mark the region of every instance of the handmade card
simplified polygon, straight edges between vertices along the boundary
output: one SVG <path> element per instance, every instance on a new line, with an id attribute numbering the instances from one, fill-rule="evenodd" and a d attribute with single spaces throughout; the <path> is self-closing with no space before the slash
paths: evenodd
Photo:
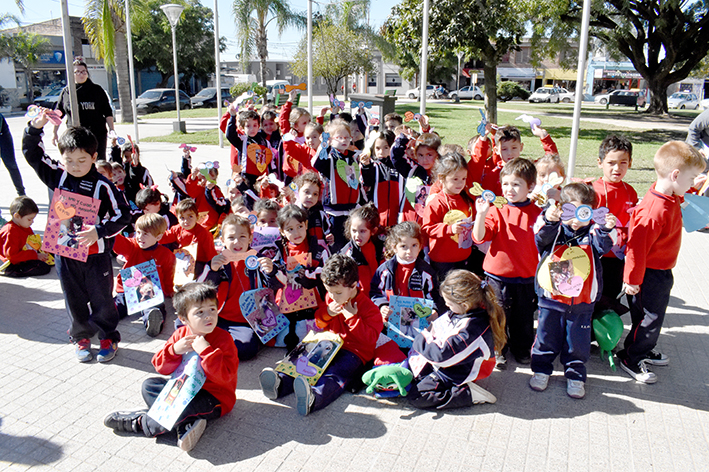
<path id="1" fill-rule="evenodd" d="M 63 190 L 56 190 L 50 205 L 48 217 L 43 240 L 42 249 L 53 254 L 85 262 L 88 256 L 89 248 L 78 243 L 78 233 L 97 223 L 100 200 Z"/>
<path id="2" fill-rule="evenodd" d="M 401 348 L 411 348 L 414 338 L 423 330 L 428 327 L 430 323 L 428 319 L 435 307 L 434 302 L 431 300 L 421 298 L 397 296 L 391 296 L 389 301 L 392 312 L 389 316 L 388 323 L 388 330 L 387 335 L 398 344 Z"/>
<path id="3" fill-rule="evenodd" d="M 241 294 L 239 301 L 242 313 L 257 335 L 262 343 L 266 343 L 288 327 L 289 323 L 288 319 L 281 313 L 275 301 L 273 291 L 267 287 L 259 289 L 246 291 Z"/>
<path id="4" fill-rule="evenodd" d="M 315 333 L 311 331 L 298 345 L 295 349 L 284 358 L 276 364 L 276 371 L 284 373 L 292 377 L 304 376 L 311 385 L 315 385 L 317 381 L 334 358 L 336 353 L 341 347 L 343 343 L 342 338 L 337 334 L 330 332 L 323 332 Z"/>
<path id="5" fill-rule="evenodd" d="M 195 268 L 197 248 L 197 243 L 175 250 L 176 262 L 174 281 L 175 286 L 181 286 L 187 283 L 195 281 Z"/>
<path id="6" fill-rule="evenodd" d="M 258 257 L 266 257 L 270 259 L 276 259 L 279 253 L 278 247 L 276 243 L 281 237 L 280 230 L 274 227 L 254 227 L 253 235 L 253 239 L 250 247 L 258 252 Z"/>
<path id="7" fill-rule="evenodd" d="M 289 313 L 299 311 L 305 309 L 317 307 L 317 297 L 313 288 L 306 288 L 300 283 L 306 279 L 314 280 L 315 276 L 309 277 L 309 269 L 312 263 L 312 256 L 308 254 L 297 257 L 288 256 L 287 263 L 286 283 L 280 294 L 279 305 L 282 313 Z"/>
<path id="8" fill-rule="evenodd" d="M 128 314 L 136 313 L 151 307 L 157 306 L 164 302 L 164 295 L 160 282 L 156 264 L 154 260 L 149 261 L 130 267 L 120 270 L 120 273 L 123 285 Z"/>
<path id="9" fill-rule="evenodd" d="M 193 351 L 182 356 L 182 362 L 160 393 L 147 414 L 167 430 L 171 430 L 186 407 L 199 391 L 206 380 L 206 376 L 201 366 L 199 355 Z"/>

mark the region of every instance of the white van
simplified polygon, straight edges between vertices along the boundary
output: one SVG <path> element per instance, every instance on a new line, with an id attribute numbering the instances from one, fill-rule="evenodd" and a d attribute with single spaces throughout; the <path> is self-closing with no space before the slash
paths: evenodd
<path id="1" fill-rule="evenodd" d="M 290 85 L 290 82 L 286 80 L 270 80 L 266 82 L 267 94 L 267 101 L 270 102 L 274 100 L 275 96 L 273 93 L 273 88 L 281 88 L 286 85 Z"/>

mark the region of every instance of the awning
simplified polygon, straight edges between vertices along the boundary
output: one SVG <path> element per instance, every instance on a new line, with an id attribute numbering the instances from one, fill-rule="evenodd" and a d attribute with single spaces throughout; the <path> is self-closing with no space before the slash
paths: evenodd
<path id="1" fill-rule="evenodd" d="M 502 67 L 498 67 L 497 70 L 498 75 L 502 78 L 511 79 L 532 79 L 536 78 L 536 74 L 533 68 Z"/>
<path id="2" fill-rule="evenodd" d="M 551 69 L 544 69 L 544 75 L 545 79 L 558 80 L 564 80 L 568 81 L 571 80 L 575 81 L 577 78 L 577 72 L 574 70 L 566 70 L 558 68 Z"/>

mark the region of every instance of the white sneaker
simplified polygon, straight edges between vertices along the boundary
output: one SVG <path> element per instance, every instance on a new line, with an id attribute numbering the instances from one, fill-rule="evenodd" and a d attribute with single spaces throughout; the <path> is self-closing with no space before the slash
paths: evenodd
<path id="1" fill-rule="evenodd" d="M 577 380 L 567 379 L 567 394 L 571 397 L 577 399 L 582 399 L 585 395 L 585 385 L 583 381 Z"/>
<path id="2" fill-rule="evenodd" d="M 204 419 L 197 419 L 178 439 L 177 445 L 184 451 L 189 451 L 194 448 L 204 432 L 208 421 Z"/>
<path id="3" fill-rule="evenodd" d="M 648 370 L 645 360 L 641 360 L 637 365 L 628 365 L 625 361 L 621 359 L 619 363 L 620 367 L 632 377 L 637 381 L 643 383 L 648 384 L 652 384 L 657 382 L 657 376 L 652 371 Z"/>
<path id="4" fill-rule="evenodd" d="M 473 382 L 468 382 L 467 385 L 469 386 L 471 394 L 473 404 L 491 403 L 490 404 L 496 403 L 497 399 L 493 394 Z"/>
<path id="5" fill-rule="evenodd" d="M 549 379 L 549 375 L 541 373 L 534 373 L 532 377 L 529 382 L 530 387 L 534 390 L 539 391 L 543 391 L 547 388 Z"/>

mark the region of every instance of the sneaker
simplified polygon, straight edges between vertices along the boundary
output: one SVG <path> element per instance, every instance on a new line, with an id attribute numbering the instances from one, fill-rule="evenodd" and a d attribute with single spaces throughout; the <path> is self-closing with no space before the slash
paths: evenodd
<path id="1" fill-rule="evenodd" d="M 299 414 L 305 416 L 309 414 L 315 398 L 312 392 L 311 387 L 305 377 L 299 375 L 294 382 L 294 388 L 296 399 L 296 407 Z"/>
<path id="2" fill-rule="evenodd" d="M 496 397 L 491 393 L 473 382 L 468 382 L 467 385 L 469 386 L 471 394 L 473 404 L 479 404 L 488 403 L 492 404 L 497 401 Z"/>
<path id="3" fill-rule="evenodd" d="M 147 315 L 146 325 L 145 323 L 146 334 L 151 337 L 155 337 L 159 335 L 162 330 L 163 326 L 163 319 L 162 312 L 157 308 L 151 308 Z"/>
<path id="4" fill-rule="evenodd" d="M 530 387 L 534 390 L 539 391 L 543 391 L 547 388 L 549 379 L 549 375 L 541 373 L 534 373 L 532 377 L 529 382 Z"/>
<path id="5" fill-rule="evenodd" d="M 280 385 L 281 380 L 277 373 L 274 369 L 270 368 L 266 368 L 262 370 L 259 376 L 259 382 L 263 393 L 265 397 L 271 400 L 276 400 L 278 397 L 278 389 Z"/>
<path id="6" fill-rule="evenodd" d="M 91 351 L 91 343 L 89 339 L 80 339 L 75 344 L 75 354 L 78 360 L 83 363 L 91 361 L 93 359 L 93 355 Z"/>
<path id="7" fill-rule="evenodd" d="M 100 340 L 100 349 L 97 356 L 97 361 L 103 363 L 108 362 L 114 358 L 116 354 L 118 346 L 118 343 L 108 339 Z"/>
<path id="8" fill-rule="evenodd" d="M 507 360 L 504 355 L 500 353 L 496 353 L 495 357 L 496 363 L 495 367 L 499 370 L 506 370 L 507 368 Z"/>
<path id="9" fill-rule="evenodd" d="M 645 363 L 657 366 L 667 366 L 669 363 L 669 357 L 662 353 L 653 350 L 648 353 L 645 359 Z"/>
<path id="10" fill-rule="evenodd" d="M 584 398 L 585 394 L 585 385 L 583 381 L 577 380 L 567 379 L 567 393 L 571 398 L 579 399 Z"/>
<path id="11" fill-rule="evenodd" d="M 515 359 L 518 364 L 525 365 L 529 365 L 531 362 L 531 357 L 528 353 L 523 355 L 517 356 L 515 354 Z"/>
<path id="12" fill-rule="evenodd" d="M 645 360 L 641 360 L 637 365 L 631 365 L 627 364 L 627 360 L 620 359 L 619 366 L 637 381 L 648 384 L 654 384 L 657 380 L 657 376 L 652 372 L 648 370 Z"/>
<path id="13" fill-rule="evenodd" d="M 180 434 L 178 437 L 177 445 L 184 451 L 190 451 L 195 447 L 205 430 L 208 421 L 204 419 L 198 419 L 187 427 L 184 433 Z"/>
<path id="14" fill-rule="evenodd" d="M 142 418 L 147 412 L 147 410 L 138 410 L 134 411 L 116 411 L 109 414 L 104 418 L 104 425 L 116 431 L 122 432 L 143 433 L 142 424 Z"/>

